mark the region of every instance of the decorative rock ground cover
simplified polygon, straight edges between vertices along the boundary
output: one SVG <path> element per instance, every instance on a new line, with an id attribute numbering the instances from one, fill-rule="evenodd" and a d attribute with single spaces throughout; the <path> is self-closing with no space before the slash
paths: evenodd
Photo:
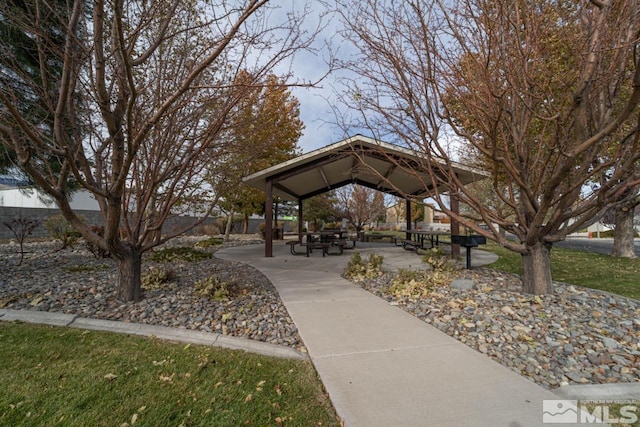
<path id="1" fill-rule="evenodd" d="M 393 296 L 389 290 L 392 277 L 389 273 L 375 279 L 365 279 L 358 284 L 513 370 L 550 389 L 569 384 L 593 384 L 640 381 L 640 302 L 623 297 L 575 286 L 557 283 L 555 295 L 535 297 L 518 292 L 522 285 L 518 276 L 484 268 L 458 271 L 459 278 L 474 281 L 475 289 L 455 289 L 449 286 L 440 286 L 427 296 L 418 299 Z M 176 277 L 171 282 L 146 289 L 144 300 L 138 303 L 120 303 L 115 300 L 116 269 L 112 260 L 95 258 L 81 246 L 56 252 L 57 242 L 27 243 L 25 261 L 18 267 L 18 244 L 0 245 L 0 308 L 54 311 L 94 318 L 151 324 L 213 332 L 259 340 L 305 350 L 293 323 L 273 286 L 263 274 L 249 265 L 213 258 L 195 262 L 154 263 L 147 258 L 143 263 L 143 272 L 170 267 Z M 229 285 L 229 299 L 216 300 L 199 296 L 194 287 L 195 282 L 213 276 Z M 192 246 L 199 238 L 183 238 L 170 242 L 172 246 Z M 257 243 L 250 240 L 229 243 L 233 245 Z M 215 247 L 202 250 L 214 253 Z"/>
<path id="2" fill-rule="evenodd" d="M 596 384 L 640 381 L 640 302 L 619 296 L 571 285 L 556 283 L 554 295 L 535 296 L 519 293 L 522 285 L 519 276 L 485 268 L 458 271 L 459 278 L 473 280 L 477 288 L 470 290 L 460 290 L 447 286 L 437 287 L 429 296 L 416 299 L 391 295 L 389 288 L 392 276 L 388 273 L 376 279 L 368 279 L 356 283 L 378 295 L 471 347 L 548 389 L 570 384 Z"/>
<path id="3" fill-rule="evenodd" d="M 184 328 L 253 339 L 305 350 L 296 328 L 276 290 L 267 278 L 253 267 L 212 257 L 203 261 L 160 263 L 150 261 L 148 255 L 143 262 L 143 274 L 154 269 L 171 270 L 174 279 L 166 283 L 154 285 L 144 291 L 144 299 L 137 303 L 122 303 L 115 300 L 116 267 L 113 260 L 95 258 L 80 243 L 72 249 L 56 251 L 59 244 L 54 242 L 27 243 L 24 249 L 29 252 L 19 267 L 18 244 L 0 244 L 0 308 L 36 310 L 69 313 L 83 317 Z M 227 284 L 228 298 L 210 298 L 199 296 L 194 287 L 196 282 L 212 276 Z M 170 242 L 171 246 L 192 246 L 199 239 L 186 237 Z M 224 245 L 251 244 L 260 241 L 244 240 L 228 243 Z M 217 248 L 213 247 L 201 250 L 213 253 Z"/>

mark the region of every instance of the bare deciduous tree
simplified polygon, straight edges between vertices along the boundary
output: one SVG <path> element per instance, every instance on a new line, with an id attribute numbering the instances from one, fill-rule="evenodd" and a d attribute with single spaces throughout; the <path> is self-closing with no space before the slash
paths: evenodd
<path id="1" fill-rule="evenodd" d="M 539 294 L 552 292 L 549 255 L 553 244 L 580 228 L 637 182 L 640 147 L 637 138 L 640 70 L 637 52 L 640 27 L 640 5 L 637 0 L 615 1 L 514 0 L 392 1 L 369 0 L 354 2 L 337 0 L 347 28 L 346 35 L 360 54 L 348 66 L 359 75 L 347 84 L 343 98 L 359 111 L 362 120 L 351 125 L 374 130 L 376 137 L 405 145 L 424 155 L 423 169 L 428 171 L 433 182 L 444 187 L 473 213 L 467 217 L 454 212 L 438 190 L 433 196 L 444 212 L 481 234 L 522 255 L 525 292 Z M 492 174 L 491 191 L 500 202 L 500 210 L 483 202 L 471 188 L 462 184 L 450 166 L 458 145 Z M 515 242 L 500 235 L 499 227 L 515 235 Z M 489 225 L 489 231 L 478 227 L 478 221 Z"/>
<path id="2" fill-rule="evenodd" d="M 613 236 L 614 238 L 612 252 L 611 256 L 626 258 L 635 258 L 634 238 L 635 234 L 634 220 L 636 207 L 640 204 L 640 196 L 637 188 L 634 188 L 613 206 L 606 210 L 601 221 L 613 228 Z"/>
<path id="3" fill-rule="evenodd" d="M 336 189 L 335 194 L 337 199 L 336 212 L 336 216 L 344 218 L 359 232 L 368 224 L 376 221 L 385 214 L 384 194 L 373 189 L 358 185 L 351 185 Z"/>
<path id="4" fill-rule="evenodd" d="M 425 209 L 427 205 L 425 205 L 423 200 L 409 200 L 411 203 L 411 214 L 409 219 L 413 225 L 413 228 L 417 228 L 419 222 L 425 220 Z M 406 221 L 406 213 L 407 209 L 406 200 L 396 197 L 395 201 L 397 205 L 396 208 L 396 212 L 399 220 L 402 219 Z"/>
<path id="5" fill-rule="evenodd" d="M 314 35 L 304 33 L 300 22 L 305 13 L 277 13 L 267 0 L 232 1 L 162 0 L 151 2 L 108 0 L 73 0 L 66 3 L 67 10 L 59 15 L 64 37 L 64 50 L 42 25 L 43 17 L 58 13 L 55 4 L 46 0 L 29 0 L 30 13 L 16 13 L 12 0 L 0 4 L 0 18 L 11 22 L 35 42 L 34 56 L 38 71 L 26 70 L 20 58 L 7 54 L 0 57 L 0 143 L 16 154 L 19 165 L 58 205 L 63 215 L 88 242 L 112 254 L 119 270 L 117 298 L 128 301 L 141 299 L 140 277 L 142 253 L 197 225 L 199 221 L 159 233 L 167 218 L 184 213 L 198 213 L 203 220 L 219 198 L 203 181 L 205 166 L 224 165 L 229 120 L 235 105 L 281 62 L 290 58 L 300 49 L 307 48 Z M 99 235 L 71 209 L 69 202 L 69 186 L 71 182 L 92 193 L 100 207 L 104 223 L 104 235 Z M 44 108 L 52 130 L 37 126 L 17 103 L 29 99 L 40 108 Z M 237 84 L 235 77 L 242 70 L 248 70 L 256 81 Z M 53 75 L 47 61 L 54 57 L 59 60 L 60 72 Z M 60 167 L 54 170 L 48 163 L 37 159 L 58 159 Z"/>

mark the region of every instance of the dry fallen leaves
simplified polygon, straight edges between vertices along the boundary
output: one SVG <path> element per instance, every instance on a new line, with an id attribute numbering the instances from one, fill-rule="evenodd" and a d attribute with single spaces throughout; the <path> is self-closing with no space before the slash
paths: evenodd
<path id="1" fill-rule="evenodd" d="M 161 374 L 159 377 L 160 380 L 164 382 L 172 382 L 175 374 L 172 373 L 171 375 L 167 375 Z"/>
<path id="2" fill-rule="evenodd" d="M 104 375 L 104 377 L 103 378 L 110 382 L 114 380 L 114 379 L 118 377 L 115 375 L 116 374 L 111 373 Z"/>

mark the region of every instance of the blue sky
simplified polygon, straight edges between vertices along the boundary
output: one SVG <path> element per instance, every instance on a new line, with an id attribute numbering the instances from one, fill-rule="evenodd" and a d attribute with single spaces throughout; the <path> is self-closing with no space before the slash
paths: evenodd
<path id="1" fill-rule="evenodd" d="M 301 119 L 305 125 L 304 133 L 299 142 L 300 148 L 306 153 L 325 146 L 343 139 L 345 136 L 340 127 L 335 124 L 336 120 L 331 104 L 333 100 L 338 73 L 332 73 L 319 83 L 316 88 L 292 87 L 291 92 L 300 102 Z M 299 52 L 294 59 L 291 67 L 293 81 L 315 81 L 323 77 L 329 68 L 327 64 L 329 55 L 328 44 L 341 59 L 345 59 L 344 46 L 340 46 L 339 29 L 339 21 L 326 15 L 320 18 L 322 4 L 311 1 L 310 4 L 312 9 L 310 13 L 305 16 L 305 27 L 310 31 L 316 28 L 321 18 L 324 29 L 315 42 L 316 53 Z M 305 3 L 294 0 L 282 6 L 282 12 L 286 7 L 302 8 Z"/>
<path id="2" fill-rule="evenodd" d="M 343 132 L 334 123 L 335 119 L 328 100 L 324 98 L 332 96 L 332 89 L 327 83 L 332 79 L 330 78 L 322 84 L 323 88 L 296 88 L 292 89 L 292 93 L 300 101 L 300 116 L 305 125 L 302 136 L 299 141 L 300 148 L 306 153 L 343 139 Z"/>

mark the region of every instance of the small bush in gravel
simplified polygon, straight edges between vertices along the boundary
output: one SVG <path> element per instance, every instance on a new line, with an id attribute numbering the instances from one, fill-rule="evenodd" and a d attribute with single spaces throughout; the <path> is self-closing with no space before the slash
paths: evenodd
<path id="1" fill-rule="evenodd" d="M 433 283 L 429 280 L 428 273 L 422 270 L 413 270 L 401 268 L 398 271 L 396 276 L 392 280 L 388 291 L 395 296 L 407 296 L 415 298 L 428 295 L 432 291 L 434 287 Z"/>
<path id="2" fill-rule="evenodd" d="M 448 258 L 440 248 L 433 248 L 429 249 L 425 255 L 423 255 L 422 261 L 427 264 L 431 267 L 432 271 L 437 272 L 453 272 L 457 270 L 457 265 L 454 260 Z"/>
<path id="3" fill-rule="evenodd" d="M 152 268 L 146 273 L 142 275 L 141 280 L 141 286 L 146 290 L 153 290 L 162 289 L 169 283 L 176 279 L 176 274 L 173 270 L 169 269 Z"/>
<path id="4" fill-rule="evenodd" d="M 212 237 L 198 242 L 193 246 L 200 248 L 208 248 L 214 246 L 219 246 L 223 244 L 224 243 L 224 239 L 217 237 Z"/>
<path id="5" fill-rule="evenodd" d="M 17 265 L 21 265 L 25 254 L 24 249 L 24 243 L 26 239 L 33 231 L 39 224 L 39 220 L 34 218 L 15 218 L 10 221 L 3 223 L 14 235 L 19 244 L 20 248 L 20 259 Z"/>
<path id="6" fill-rule="evenodd" d="M 368 278 L 377 278 L 383 274 L 382 268 L 383 256 L 372 253 L 370 254 L 366 263 L 363 260 L 359 252 L 355 252 L 349 261 L 345 270 L 344 276 L 350 279 L 358 281 Z"/>
<path id="7" fill-rule="evenodd" d="M 223 301 L 229 299 L 230 295 L 227 283 L 214 276 L 209 277 L 198 281 L 194 284 L 194 291 L 198 296 L 208 298 L 215 301 Z"/>
<path id="8" fill-rule="evenodd" d="M 367 265 L 369 269 L 374 271 L 377 276 L 378 274 L 378 276 L 382 274 L 382 269 L 383 257 L 384 256 L 373 253 L 371 253 L 368 258 L 368 262 Z"/>
<path id="9" fill-rule="evenodd" d="M 444 286 L 450 284 L 453 277 L 450 272 L 416 270 L 402 269 L 401 267 L 395 277 L 391 280 L 391 284 L 389 288 L 389 292 L 397 297 L 404 297 L 417 298 L 426 297 L 435 289 L 440 286 Z"/>
<path id="10" fill-rule="evenodd" d="M 59 240 L 62 244 L 61 250 L 69 247 L 73 247 L 81 236 L 65 218 L 61 215 L 56 215 L 49 218 L 45 221 L 45 227 L 52 238 Z"/>
<path id="11" fill-rule="evenodd" d="M 150 256 L 150 260 L 156 262 L 162 263 L 167 262 L 183 261 L 190 262 L 196 262 L 212 258 L 210 254 L 206 253 L 190 247 L 173 247 L 171 248 L 167 248 L 154 252 Z"/>

